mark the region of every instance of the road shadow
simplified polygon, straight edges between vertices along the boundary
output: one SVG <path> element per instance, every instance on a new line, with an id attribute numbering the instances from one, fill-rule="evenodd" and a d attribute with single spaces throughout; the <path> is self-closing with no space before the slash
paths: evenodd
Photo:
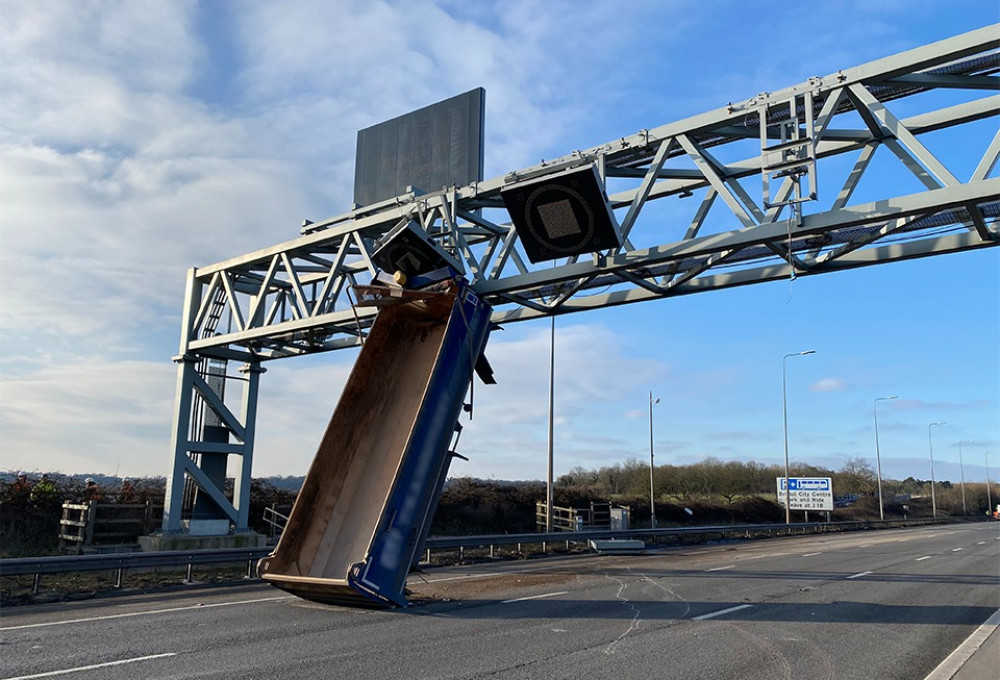
<path id="1" fill-rule="evenodd" d="M 753 604 L 735 601 L 711 602 L 706 601 L 598 600 L 563 599 L 554 597 L 543 599 L 506 601 L 502 600 L 480 599 L 441 602 L 435 601 L 419 601 L 404 611 L 410 614 L 445 618 L 514 620 L 521 619 L 564 619 L 631 620 L 637 617 L 644 620 L 696 621 L 703 616 L 705 624 L 715 621 L 762 621 L 782 623 L 884 624 L 897 625 L 980 625 L 996 612 L 1000 604 L 992 606 L 934 605 L 890 605 L 856 601 L 838 601 L 826 603 L 776 602 Z"/>

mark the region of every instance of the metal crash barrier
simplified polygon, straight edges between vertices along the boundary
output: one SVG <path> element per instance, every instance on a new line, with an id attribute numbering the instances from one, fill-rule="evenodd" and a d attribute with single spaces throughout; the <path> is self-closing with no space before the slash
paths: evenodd
<path id="1" fill-rule="evenodd" d="M 509 534 L 427 538 L 424 544 L 425 558 L 429 561 L 431 551 L 463 553 L 467 550 L 489 549 L 491 554 L 494 547 L 561 543 L 567 541 L 587 543 L 592 540 L 621 539 L 653 539 L 680 536 L 722 539 L 767 536 L 805 535 L 832 532 L 898 528 L 935 524 L 950 524 L 970 519 L 936 519 L 887 520 L 777 524 L 699 526 L 653 529 Z M 176 551 L 0 559 L 0 577 L 13 577 L 30 575 L 34 577 L 34 592 L 38 592 L 42 576 L 48 574 L 116 570 L 116 585 L 121 588 L 123 575 L 127 570 L 160 567 L 187 567 L 189 581 L 193 566 L 201 566 L 246 563 L 248 576 L 252 576 L 254 564 L 269 554 L 270 548 L 229 549 L 180 552 Z"/>

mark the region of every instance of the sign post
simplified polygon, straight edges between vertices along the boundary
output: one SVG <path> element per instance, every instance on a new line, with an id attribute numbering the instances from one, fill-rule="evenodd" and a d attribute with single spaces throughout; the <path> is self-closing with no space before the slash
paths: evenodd
<path id="1" fill-rule="evenodd" d="M 833 498 L 832 481 L 830 477 L 818 478 L 805 477 L 801 478 L 788 478 L 786 488 L 786 477 L 776 477 L 777 487 L 777 500 L 784 507 L 787 493 L 790 510 L 817 511 L 833 511 Z"/>

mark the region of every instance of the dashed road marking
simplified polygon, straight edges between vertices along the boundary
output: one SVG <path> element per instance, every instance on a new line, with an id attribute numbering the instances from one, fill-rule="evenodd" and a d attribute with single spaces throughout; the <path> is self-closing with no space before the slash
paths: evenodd
<path id="1" fill-rule="evenodd" d="M 707 620 L 751 607 L 753 606 L 749 604 L 744 604 L 713 612 L 691 618 L 692 620 L 701 621 Z"/>
<path id="2" fill-rule="evenodd" d="M 823 554 L 822 552 L 811 552 L 813 553 L 808 553 L 803 555 L 803 557 L 808 557 L 815 556 Z"/>
<path id="3" fill-rule="evenodd" d="M 863 577 L 872 573 L 871 571 L 866 571 L 855 574 L 846 577 L 846 579 L 854 579 L 858 578 Z"/>
<path id="4" fill-rule="evenodd" d="M 707 572 L 711 572 L 727 570 L 734 569 L 736 565 L 726 565 L 728 566 L 724 566 L 712 568 L 706 570 Z"/>
<path id="5" fill-rule="evenodd" d="M 560 595 L 566 594 L 570 591 L 561 591 L 557 592 L 542 594 L 533 596 L 529 596 L 501 601 L 501 604 L 513 603 L 531 600 L 553 597 Z"/>
<path id="6" fill-rule="evenodd" d="M 168 657 L 176 656 L 176 653 L 162 653 L 158 654 L 90 665 L 52 671 L 29 675 L 19 676 L 11 678 L 5 680 L 30 680 L 51 677 L 96 669 L 128 664 Z"/>
<path id="7" fill-rule="evenodd" d="M 915 562 L 916 561 L 921 561 L 926 560 L 931 558 L 931 556 L 921 556 L 923 557 L 916 558 Z"/>
<path id="8" fill-rule="evenodd" d="M 431 579 L 424 579 L 428 583 L 434 583 L 458 580 L 467 580 L 479 578 L 485 578 L 505 575 L 502 573 L 499 572 L 495 573 L 476 574 L 468 575 L 464 575 Z M 518 574 L 522 572 L 508 572 L 512 574 Z"/>
<path id="9" fill-rule="evenodd" d="M 72 624 L 158 614 L 199 609 L 206 609 L 229 606 L 295 599 L 295 596 L 281 596 L 238 601 L 202 604 L 153 610 L 149 610 L 101 616 L 21 625 L 0 628 L 0 632 Z"/>

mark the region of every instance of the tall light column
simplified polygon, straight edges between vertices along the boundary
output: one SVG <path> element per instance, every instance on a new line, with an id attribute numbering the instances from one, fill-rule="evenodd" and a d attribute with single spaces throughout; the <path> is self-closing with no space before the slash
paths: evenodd
<path id="1" fill-rule="evenodd" d="M 984 456 L 986 468 L 986 480 L 987 496 L 988 506 L 987 510 L 989 516 L 992 516 L 993 508 L 992 502 L 989 472 L 989 452 L 985 452 Z"/>
<path id="2" fill-rule="evenodd" d="M 932 514 L 935 519 L 937 515 L 936 504 L 935 485 L 934 470 L 931 428 L 935 426 L 942 426 L 948 424 L 945 422 L 936 422 L 928 425 L 929 452 L 930 456 L 931 487 L 932 503 Z"/>
<path id="3" fill-rule="evenodd" d="M 790 486 L 789 463 L 788 438 L 787 399 L 786 374 L 787 358 L 794 356 L 801 356 L 815 353 L 814 349 L 800 352 L 788 354 L 784 355 L 782 362 L 782 380 L 783 402 L 784 456 L 785 478 L 785 492 L 786 524 L 790 524 Z"/>
<path id="4" fill-rule="evenodd" d="M 894 395 L 875 399 L 873 405 L 876 451 L 877 473 L 878 496 L 880 515 L 880 520 L 884 520 L 884 513 L 881 470 L 878 432 L 877 409 L 877 402 L 884 400 L 892 400 L 898 397 Z"/>
<path id="5" fill-rule="evenodd" d="M 654 480 L 654 456 L 653 433 L 653 405 L 660 402 L 659 398 L 654 399 L 651 390 L 649 396 L 649 427 L 650 439 L 649 443 L 650 455 L 650 490 L 651 512 L 651 528 L 656 529 L 655 503 Z"/>
<path id="6" fill-rule="evenodd" d="M 553 530 L 553 503 L 554 499 L 553 486 L 554 464 L 553 438 L 554 432 L 554 352 L 555 330 L 555 314 L 551 318 L 550 354 L 549 406 L 548 421 L 548 459 L 546 501 L 546 532 L 550 534 Z"/>
<path id="7" fill-rule="evenodd" d="M 964 462 L 962 452 L 963 441 L 959 440 L 960 467 L 961 483 L 963 506 L 963 515 L 968 515 L 967 507 L 964 474 Z"/>

